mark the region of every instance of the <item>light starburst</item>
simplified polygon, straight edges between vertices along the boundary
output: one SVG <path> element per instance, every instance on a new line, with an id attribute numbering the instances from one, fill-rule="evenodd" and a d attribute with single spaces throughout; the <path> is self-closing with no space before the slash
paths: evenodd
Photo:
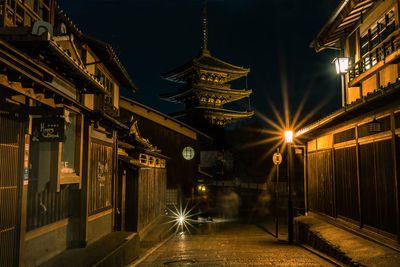
<path id="1" fill-rule="evenodd" d="M 189 202 L 187 202 L 184 208 L 182 208 L 182 204 L 179 205 L 179 209 L 175 204 L 172 208 L 167 207 L 168 213 L 167 217 L 168 216 L 171 220 L 167 222 L 169 223 L 173 223 L 170 229 L 175 228 L 175 233 L 182 232 L 186 231 L 190 233 L 190 228 L 194 228 L 194 223 L 198 221 L 192 218 L 196 215 L 191 213 L 196 206 L 197 205 L 193 205 L 191 208 L 187 208 L 189 207 Z"/>
<path id="2" fill-rule="evenodd" d="M 262 162 L 269 156 L 271 156 L 279 147 L 281 153 L 284 153 L 287 148 L 287 144 L 284 140 L 288 138 L 288 132 L 292 132 L 293 146 L 300 145 L 301 143 L 296 134 L 302 127 L 328 103 L 332 96 L 333 95 L 327 95 L 327 97 L 319 102 L 311 111 L 306 114 L 303 111 L 304 107 L 314 83 L 315 77 L 310 82 L 309 86 L 306 90 L 298 106 L 294 111 L 295 111 L 291 117 L 291 112 L 289 100 L 288 85 L 285 62 L 285 61 L 281 54 L 280 63 L 280 75 L 283 112 L 279 112 L 277 106 L 269 98 L 268 100 L 269 106 L 274 118 L 270 118 L 258 110 L 254 110 L 256 115 L 269 126 L 269 129 L 252 129 L 259 133 L 265 134 L 269 137 L 259 140 L 253 141 L 237 147 L 238 150 L 242 150 L 252 148 L 257 146 L 271 144 L 266 152 L 258 159 L 258 163 Z M 273 168 L 271 171 L 267 177 L 272 177 Z"/>

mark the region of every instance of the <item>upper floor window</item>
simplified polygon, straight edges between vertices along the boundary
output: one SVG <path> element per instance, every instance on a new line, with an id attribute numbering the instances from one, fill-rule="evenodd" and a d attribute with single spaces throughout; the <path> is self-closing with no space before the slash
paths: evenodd
<path id="1" fill-rule="evenodd" d="M 51 23 L 51 15 L 54 11 L 54 0 L 0 0 L 0 6 L 1 10 L 0 15 L 0 26 L 25 26 L 30 27 L 34 22 L 38 20 L 42 20 Z M 4 20 L 3 16 L 4 16 L 3 11 L 6 15 Z"/>
<path id="2" fill-rule="evenodd" d="M 114 85 L 112 81 L 98 68 L 96 68 L 96 72 L 95 74 L 98 78 L 100 81 L 100 82 L 107 90 L 108 91 L 112 93 L 114 88 Z"/>
<path id="3" fill-rule="evenodd" d="M 392 9 L 385 13 L 386 14 L 368 28 L 363 34 L 362 32 L 360 39 L 360 51 L 361 57 L 365 56 L 367 53 L 376 47 L 388 37 L 395 29 L 395 25 L 394 8 Z"/>

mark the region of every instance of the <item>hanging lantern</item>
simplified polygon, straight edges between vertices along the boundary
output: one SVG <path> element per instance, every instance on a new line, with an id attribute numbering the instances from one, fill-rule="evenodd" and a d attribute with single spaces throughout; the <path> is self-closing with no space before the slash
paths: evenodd
<path id="1" fill-rule="evenodd" d="M 383 129 L 382 125 L 383 123 L 379 121 L 374 118 L 374 120 L 372 122 L 368 123 L 368 131 L 371 133 L 377 133 L 382 132 L 382 127 Z"/>
<path id="2" fill-rule="evenodd" d="M 344 58 L 345 57 L 341 58 L 335 58 L 333 61 L 333 62 L 335 65 L 337 74 L 346 74 L 349 66 L 349 58 Z"/>

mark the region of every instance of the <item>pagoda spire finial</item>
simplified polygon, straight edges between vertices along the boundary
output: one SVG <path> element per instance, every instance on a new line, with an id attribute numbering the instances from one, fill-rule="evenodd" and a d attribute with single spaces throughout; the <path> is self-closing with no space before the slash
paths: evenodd
<path id="1" fill-rule="evenodd" d="M 202 54 L 210 54 L 209 50 L 208 49 L 208 30 L 207 11 L 207 0 L 204 0 L 203 14 L 202 31 Z"/>

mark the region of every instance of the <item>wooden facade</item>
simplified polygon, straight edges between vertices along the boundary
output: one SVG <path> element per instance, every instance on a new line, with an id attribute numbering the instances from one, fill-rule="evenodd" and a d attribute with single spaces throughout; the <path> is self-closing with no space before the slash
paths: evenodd
<path id="1" fill-rule="evenodd" d="M 362 228 L 373 230 L 386 236 L 395 239 L 398 234 L 398 179 L 396 173 L 398 164 L 397 159 L 398 150 L 393 148 L 398 146 L 398 135 L 392 136 L 392 130 L 380 133 L 376 133 L 366 138 L 338 143 L 334 146 L 326 149 L 308 150 L 307 161 L 308 209 L 334 218 L 338 218 L 355 224 Z M 335 134 L 329 134 L 333 140 Z"/>
<path id="2" fill-rule="evenodd" d="M 19 243 L 21 228 L 21 210 L 18 208 L 22 205 L 20 195 L 22 192 L 22 173 L 24 150 L 26 119 L 13 116 L 4 112 L 0 112 L 0 129 L 7 129 L 7 131 L 2 130 L 0 137 L 0 215 L 0 261 L 3 266 L 16 266 L 18 262 L 20 248 Z"/>
<path id="3" fill-rule="evenodd" d="M 307 205 L 310 211 L 329 216 L 339 222 L 350 225 L 364 234 L 373 235 L 379 239 L 400 242 L 400 182 L 398 174 L 399 162 L 399 136 L 400 132 L 398 120 L 400 113 L 399 52 L 400 46 L 396 43 L 399 36 L 399 1 L 350 0 L 341 4 L 310 45 L 319 51 L 329 48 L 341 50 L 341 55 L 349 59 L 348 71 L 343 76 L 342 99 L 343 107 L 332 114 L 304 128 L 298 133 L 298 137 L 307 140 L 307 166 L 308 174 L 306 182 L 308 186 Z"/>
<path id="4" fill-rule="evenodd" d="M 134 92 L 136 87 L 110 45 L 85 35 L 75 26 L 62 10 L 57 7 L 54 1 L 0 1 L 0 130 L 0 211 L 0 266 L 37 266 L 69 248 L 82 247 L 117 229 L 117 218 L 120 211 L 120 197 L 118 167 L 119 140 L 134 143 L 133 149 L 123 155 L 138 164 L 142 152 L 149 152 L 148 163 L 136 166 L 137 178 L 128 177 L 128 183 L 135 180 L 137 184 L 137 191 L 125 186 L 124 196 L 130 201 L 128 207 L 137 205 L 137 230 L 145 227 L 162 213 L 165 202 L 166 179 L 165 174 L 166 159 L 159 150 L 154 150 L 148 140 L 144 142 L 145 150 L 136 149 L 138 140 L 129 135 L 130 125 L 119 122 L 119 91 L 122 86 Z"/>

